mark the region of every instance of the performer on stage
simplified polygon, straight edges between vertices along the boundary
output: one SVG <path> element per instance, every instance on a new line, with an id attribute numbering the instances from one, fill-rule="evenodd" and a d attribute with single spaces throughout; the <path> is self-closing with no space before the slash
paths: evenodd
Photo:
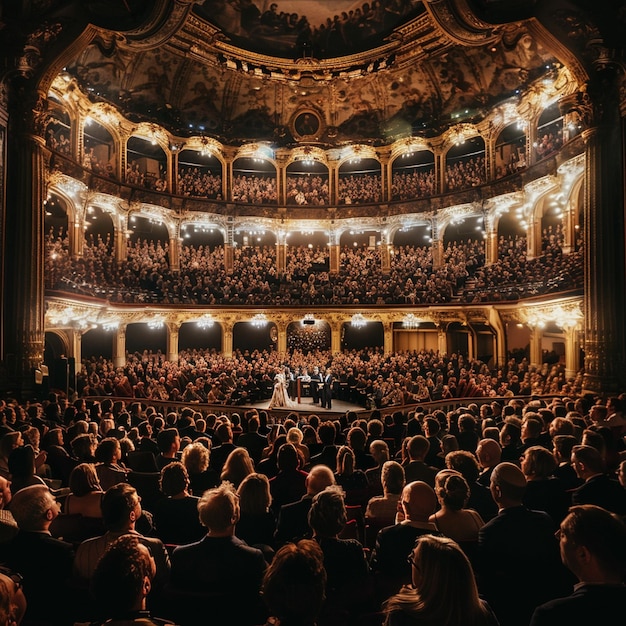
<path id="1" fill-rule="evenodd" d="M 313 400 L 313 404 L 318 404 L 321 400 L 321 394 L 323 383 L 323 379 L 318 366 L 314 366 L 313 371 L 310 378 L 311 378 L 311 393 Z"/>
<path id="2" fill-rule="evenodd" d="M 290 399 L 288 393 L 288 383 L 285 376 L 285 373 L 278 370 L 275 375 L 274 380 L 274 388 L 273 393 L 268 409 L 279 408 L 296 408 L 297 404 Z"/>
<path id="3" fill-rule="evenodd" d="M 334 380 L 332 373 L 332 369 L 330 367 L 326 368 L 323 380 L 323 384 L 321 400 L 321 404 L 322 408 L 331 409 L 332 405 L 332 391 Z"/>

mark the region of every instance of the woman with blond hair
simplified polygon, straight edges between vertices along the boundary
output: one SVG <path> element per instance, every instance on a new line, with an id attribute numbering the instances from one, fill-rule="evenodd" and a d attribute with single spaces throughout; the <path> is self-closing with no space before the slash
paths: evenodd
<path id="1" fill-rule="evenodd" d="M 250 545 L 263 550 L 267 556 L 267 548 L 271 548 L 274 544 L 274 533 L 276 529 L 276 519 L 270 508 L 272 501 L 269 479 L 265 475 L 257 473 L 251 473 L 243 479 L 237 491 L 239 497 L 240 513 L 240 518 L 237 524 L 235 533 L 237 537 L 243 540 Z"/>
<path id="2" fill-rule="evenodd" d="M 244 448 L 238 447 L 231 451 L 226 460 L 220 476 L 221 480 L 231 482 L 237 489 L 245 477 L 254 472 L 254 465 L 248 451 Z"/>
<path id="3" fill-rule="evenodd" d="M 191 493 L 196 496 L 200 497 L 208 489 L 215 487 L 219 484 L 219 476 L 215 469 L 209 468 L 210 454 L 210 449 L 199 441 L 196 441 L 184 447 L 182 454 L 181 461 L 187 470 L 190 482 Z"/>
<path id="4" fill-rule="evenodd" d="M 369 499 L 369 484 L 364 471 L 355 468 L 356 461 L 354 453 L 350 447 L 346 446 L 341 446 L 337 453 L 337 466 L 335 476 L 336 483 L 344 490 L 345 496 L 346 504 L 351 505 L 366 505 Z"/>
<path id="5" fill-rule="evenodd" d="M 427 534 L 419 537 L 413 550 L 409 555 L 408 560 L 412 567 L 412 586 L 406 586 L 397 594 L 388 599 L 383 606 L 385 618 L 384 626 L 490 626 L 497 626 L 498 622 L 489 605 L 479 597 L 473 570 L 467 557 L 457 543 L 449 538 Z"/>

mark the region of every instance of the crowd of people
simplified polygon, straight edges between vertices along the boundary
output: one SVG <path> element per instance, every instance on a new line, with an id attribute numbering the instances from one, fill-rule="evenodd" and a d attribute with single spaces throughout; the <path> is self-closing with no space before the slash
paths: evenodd
<path id="1" fill-rule="evenodd" d="M 233 272 L 225 272 L 223 247 L 183 245 L 180 251 L 180 272 L 171 271 L 169 264 L 169 243 L 142 239 L 128 240 L 126 261 L 118 264 L 112 255 L 112 238 L 87 235 L 82 257 L 70 257 L 66 231 L 50 232 L 46 240 L 45 273 L 45 288 L 106 298 L 113 302 L 157 302 L 165 304 L 335 305 L 358 304 L 440 304 L 453 301 L 464 303 L 516 300 L 523 296 L 566 291 L 581 287 L 583 278 L 582 247 L 567 255 L 563 254 L 563 230 L 558 226 L 545 228 L 542 255 L 533 259 L 526 259 L 526 236 L 500 236 L 498 262 L 485 266 L 484 239 L 471 239 L 449 242 L 444 248 L 444 262 L 438 267 L 433 266 L 431 246 L 399 245 L 391 256 L 390 271 L 383 273 L 379 247 L 345 245 L 341 247 L 339 272 L 329 273 L 327 250 L 290 246 L 285 272 L 278 273 L 275 246 L 238 246 L 234 249 Z"/>
<path id="2" fill-rule="evenodd" d="M 308 205 L 315 206 L 328 205 L 330 198 L 328 180 L 328 176 L 312 175 L 305 175 L 289 176 L 288 174 L 287 179 L 286 200 L 288 205 L 294 205 L 303 206 Z"/>
<path id="3" fill-rule="evenodd" d="M 129 184 L 160 192 L 168 191 L 167 174 L 163 165 L 159 164 L 159 170 L 158 174 L 141 167 L 137 160 L 130 160 L 126 168 L 126 172 L 125 181 Z"/>
<path id="4" fill-rule="evenodd" d="M 364 174 L 340 176 L 338 184 L 338 204 L 379 203 L 382 198 L 382 187 L 380 175 Z"/>
<path id="5" fill-rule="evenodd" d="M 614 623 L 626 599 L 626 394 L 605 398 L 572 394 L 491 399 L 445 411 L 425 405 L 386 413 L 349 411 L 332 421 L 318 411 L 286 412 L 280 419 L 261 409 L 247 408 L 227 413 L 189 403 L 163 411 L 145 399 L 75 398 L 52 392 L 44 400 L 22 403 L 0 399 L 0 624 L 62 626 L 73 624 L 198 624 L 198 618 L 244 626 L 279 623 L 283 626 L 391 626 L 427 623 L 455 626 L 530 626 L 587 622 Z M 458 356 L 451 367 L 471 366 Z"/>
<path id="6" fill-rule="evenodd" d="M 216 173 L 210 170 L 196 166 L 185 166 L 179 165 L 177 175 L 177 193 L 182 196 L 219 200 L 223 200 L 223 186 L 221 173 Z"/>
<path id="7" fill-rule="evenodd" d="M 258 174 L 238 174 L 233 177 L 232 190 L 232 201 L 239 202 L 257 204 L 277 203 L 277 198 L 276 175 L 266 175 L 262 176 Z"/>
<path id="8" fill-rule="evenodd" d="M 472 156 L 460 158 L 446 163 L 445 174 L 446 187 L 448 191 L 454 191 L 478 186 L 486 183 L 486 163 L 484 155 L 479 156 Z"/>
<path id="9" fill-rule="evenodd" d="M 428 197 L 435 195 L 435 186 L 434 165 L 423 169 L 410 171 L 394 170 L 392 175 L 391 200 L 405 201 Z"/>
<path id="10" fill-rule="evenodd" d="M 540 137 L 536 143 L 535 149 L 537 154 L 538 159 L 543 159 L 555 153 L 561 149 L 563 145 L 563 131 L 561 125 L 553 125 L 544 129 L 543 128 L 543 133 L 540 129 Z"/>
<path id="11" fill-rule="evenodd" d="M 124 368 L 115 367 L 111 361 L 102 357 L 86 357 L 76 376 L 76 392 L 81 396 L 114 396 L 157 400 L 241 405 L 262 402 L 271 398 L 275 373 L 287 371 L 288 379 L 307 381 L 317 367 L 321 373 L 329 367 L 333 371 L 333 397 L 364 407 L 379 408 L 454 398 L 523 396 L 553 394 L 574 394 L 580 391 L 582 382 L 581 374 L 567 380 L 563 365 L 544 363 L 541 367 L 529 366 L 527 358 L 511 359 L 504 367 L 494 370 L 478 359 L 470 360 L 459 354 L 443 354 L 436 351 L 406 351 L 384 355 L 382 348 L 368 348 L 360 350 L 347 350 L 334 354 L 328 349 L 301 350 L 295 348 L 287 353 L 264 350 L 236 350 L 231 357 L 225 357 L 213 349 L 181 350 L 177 362 L 169 362 L 162 352 L 129 353 Z"/>

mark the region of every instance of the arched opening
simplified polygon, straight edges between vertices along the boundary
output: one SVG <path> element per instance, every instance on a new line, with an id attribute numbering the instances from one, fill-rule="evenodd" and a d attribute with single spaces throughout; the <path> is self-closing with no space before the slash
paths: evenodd
<path id="1" fill-rule="evenodd" d="M 342 324 L 341 337 L 341 347 L 345 350 L 362 350 L 368 348 L 384 348 L 384 328 L 382 322 L 373 321 L 369 321 L 362 327 L 356 326 L 350 322 L 346 322 Z"/>
<path id="2" fill-rule="evenodd" d="M 177 162 L 177 194 L 183 196 L 219 200 L 223 199 L 222 163 L 214 154 L 203 154 L 199 151 L 186 149 L 179 152 Z"/>
<path id="3" fill-rule="evenodd" d="M 434 154 L 428 150 L 421 150 L 416 152 L 410 151 L 405 153 L 396 158 L 392 165 L 392 174 L 391 199 L 397 201 L 412 200 L 435 195 Z"/>
<path id="4" fill-rule="evenodd" d="M 313 320 L 303 319 L 302 321 L 292 322 L 287 326 L 287 347 L 289 351 L 298 351 L 307 354 L 317 351 L 322 351 L 329 350 L 331 346 L 331 330 L 330 326 L 326 321 L 317 319 Z"/>
<path id="5" fill-rule="evenodd" d="M 117 178 L 116 165 L 116 155 L 114 139 L 109 131 L 103 126 L 91 118 L 87 118 L 85 123 L 83 132 L 84 140 L 84 166 L 90 169 L 93 173 L 111 178 Z"/>
<path id="6" fill-rule="evenodd" d="M 277 202 L 277 176 L 275 167 L 272 162 L 265 159 L 245 157 L 236 159 L 233 164 L 232 201 L 237 202 L 255 204 L 272 204 Z"/>
<path id="7" fill-rule="evenodd" d="M 537 133 L 537 139 L 533 145 L 535 152 L 535 159 L 539 161 L 552 155 L 561 149 L 563 142 L 563 118 L 557 101 L 544 110 L 538 120 Z"/>
<path id="8" fill-rule="evenodd" d="M 330 202 L 329 187 L 329 175 L 327 166 L 322 162 L 307 159 L 295 161 L 289 164 L 286 169 L 286 201 L 289 206 L 315 206 L 326 205 Z"/>
<path id="9" fill-rule="evenodd" d="M 447 191 L 455 191 L 480 186 L 486 182 L 485 142 L 483 138 L 478 135 L 452 146 L 446 154 L 445 177 L 445 186 Z"/>
<path id="10" fill-rule="evenodd" d="M 507 126 L 501 131 L 496 140 L 494 158 L 495 156 L 495 178 L 498 179 L 519 172 L 527 167 L 526 158 L 526 134 L 523 126 L 516 122 Z"/>
<path id="11" fill-rule="evenodd" d="M 342 163 L 339 169 L 338 178 L 337 203 L 347 205 L 381 202 L 382 196 L 381 167 L 380 162 L 372 158 L 354 158 Z"/>
<path id="12" fill-rule="evenodd" d="M 126 182 L 133 185 L 156 191 L 167 191 L 167 157 L 162 147 L 157 143 L 140 137 L 132 136 L 127 143 L 127 163 L 125 177 Z"/>

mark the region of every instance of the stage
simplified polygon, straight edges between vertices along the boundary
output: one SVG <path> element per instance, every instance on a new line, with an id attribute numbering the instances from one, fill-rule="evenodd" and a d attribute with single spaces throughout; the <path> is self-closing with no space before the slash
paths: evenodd
<path id="1" fill-rule="evenodd" d="M 304 413 L 308 415 L 314 414 L 318 415 L 321 419 L 327 418 L 336 419 L 343 415 L 348 411 L 354 411 L 358 413 L 364 412 L 369 413 L 364 407 L 340 400 L 336 399 L 332 399 L 332 409 L 327 409 L 323 408 L 318 404 L 314 404 L 310 397 L 302 397 L 300 403 L 295 402 L 295 406 L 290 408 L 280 407 L 268 409 L 270 400 L 249 405 L 254 408 L 267 410 L 276 415 L 285 416 L 292 411 L 300 414 Z"/>

